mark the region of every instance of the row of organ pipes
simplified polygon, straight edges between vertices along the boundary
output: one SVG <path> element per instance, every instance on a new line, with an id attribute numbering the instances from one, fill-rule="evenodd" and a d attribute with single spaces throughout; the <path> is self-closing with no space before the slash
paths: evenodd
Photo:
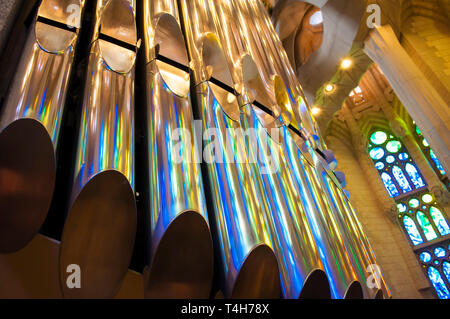
<path id="1" fill-rule="evenodd" d="M 145 174 L 149 192 L 145 226 L 146 238 L 145 296 L 149 298 L 209 298 L 215 274 L 225 298 L 390 298 L 390 292 L 381 273 L 373 276 L 371 265 L 377 264 L 374 254 L 335 170 L 336 161 L 327 157 L 304 99 L 301 88 L 280 41 L 262 4 L 255 0 L 97 0 L 88 60 L 83 101 L 78 113 L 80 123 L 73 174 L 69 182 L 71 191 L 64 219 L 59 261 L 62 294 L 67 298 L 113 298 L 118 291 L 130 265 L 138 223 L 135 192 L 136 173 Z M 0 253 L 7 254 L 23 249 L 40 230 L 46 218 L 55 188 L 58 142 L 70 79 L 86 0 L 42 0 L 39 7 L 6 101 L 0 112 Z M 136 167 L 136 120 L 145 122 L 147 169 Z M 64 285 L 67 267 L 70 263 L 80 265 L 84 284 L 82 289 L 69 289 Z M 143 106 L 136 103 L 135 84 L 142 80 L 146 98 Z M 79 17 L 69 19 L 70 5 L 79 6 Z M 194 119 L 201 121 L 201 133 L 198 139 Z M 136 118 L 136 109 L 144 110 L 145 118 Z M 143 80 L 136 77 L 137 68 L 143 69 Z M 375 285 L 367 285 L 369 278 L 375 278 Z"/>

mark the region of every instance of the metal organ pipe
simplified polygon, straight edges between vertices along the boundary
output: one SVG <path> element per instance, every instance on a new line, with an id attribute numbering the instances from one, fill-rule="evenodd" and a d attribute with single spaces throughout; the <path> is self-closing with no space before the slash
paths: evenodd
<path id="1" fill-rule="evenodd" d="M 71 73 L 74 54 L 79 32 L 79 23 L 84 6 L 84 1 L 68 0 L 43 0 L 40 5 L 29 35 L 15 76 L 13 80 L 0 117 L 0 253 L 10 253 L 22 249 L 31 241 L 41 228 L 49 210 L 56 180 L 56 166 L 55 151 L 58 146 L 58 141 L 68 85 L 68 81 Z M 70 18 L 65 9 L 70 5 L 76 5 L 80 8 L 78 16 Z"/>
<path id="2" fill-rule="evenodd" d="M 149 176 L 150 190 L 152 197 L 150 205 L 150 264 L 145 275 L 145 290 L 147 298 L 209 298 L 213 276 L 213 248 L 207 213 L 198 151 L 195 138 L 194 124 L 190 96 L 190 83 L 189 62 L 184 38 L 180 27 L 176 1 L 160 0 L 150 1 L 144 0 L 144 22 L 146 50 L 147 126 L 149 165 L 150 171 Z"/>
<path id="3" fill-rule="evenodd" d="M 112 298 L 117 293 L 128 270 L 133 250 L 136 231 L 136 206 L 134 192 L 134 100 L 135 62 L 138 43 L 137 38 L 134 1 L 122 0 L 99 0 L 97 3 L 94 34 L 90 52 L 77 153 L 73 188 L 70 209 L 65 223 L 62 237 L 60 257 L 60 276 L 63 295 L 69 298 Z M 80 265 L 83 285 L 81 289 L 69 289 L 66 284 L 67 267 L 73 264 Z"/>
<path id="4" fill-rule="evenodd" d="M 221 277 L 221 288 L 227 298 L 277 298 L 280 294 L 280 283 L 278 267 L 275 255 L 270 245 L 267 222 L 262 211 L 266 209 L 262 196 L 255 187 L 249 168 L 249 161 L 245 147 L 244 139 L 235 133 L 241 131 L 239 104 L 233 88 L 233 79 L 226 58 L 215 32 L 215 28 L 205 0 L 183 0 L 182 5 L 188 43 L 194 68 L 197 109 L 202 118 L 204 137 L 205 157 L 212 200 L 215 226 L 215 239 L 219 254 Z"/>

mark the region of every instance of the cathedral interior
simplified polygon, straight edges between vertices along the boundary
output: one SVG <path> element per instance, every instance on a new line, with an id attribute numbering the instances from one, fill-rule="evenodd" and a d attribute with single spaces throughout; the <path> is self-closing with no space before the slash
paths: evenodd
<path id="1" fill-rule="evenodd" d="M 0 299 L 443 299 L 450 297 L 450 0 L 0 0 Z"/>

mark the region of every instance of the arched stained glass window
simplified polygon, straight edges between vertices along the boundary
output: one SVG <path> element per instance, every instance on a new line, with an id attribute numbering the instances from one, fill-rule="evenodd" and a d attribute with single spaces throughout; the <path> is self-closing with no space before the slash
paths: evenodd
<path id="1" fill-rule="evenodd" d="M 444 299 L 450 298 L 450 261 L 450 240 L 441 237 L 450 235 L 450 227 L 434 197 L 427 188 L 426 182 L 415 163 L 401 141 L 388 131 L 380 130 L 374 132 L 370 135 L 368 149 L 369 155 L 372 159 L 375 167 L 378 171 L 385 187 L 390 196 L 396 200 L 399 220 L 412 245 L 416 246 L 416 254 L 423 266 L 424 271 L 432 284 L 439 298 Z M 429 154 L 431 159 L 438 169 L 442 168 L 439 162 L 434 162 L 434 153 L 430 150 Z M 421 148 L 429 147 L 428 143 L 422 137 Z"/>
<path id="2" fill-rule="evenodd" d="M 443 271 L 446 277 L 448 283 L 449 281 L 450 283 L 450 263 L 448 262 L 443 262 Z"/>
<path id="3" fill-rule="evenodd" d="M 424 188 L 426 185 L 424 180 L 408 152 L 400 140 L 388 132 L 380 130 L 372 133 L 369 139 L 369 154 L 380 174 L 386 188 L 391 197 L 395 198 L 405 194 L 411 193 L 415 190 Z"/>
<path id="4" fill-rule="evenodd" d="M 402 170 L 397 166 L 393 166 L 392 171 L 393 174 L 398 184 L 403 192 L 403 193 L 407 193 L 412 191 L 413 190 Z"/>
<path id="5" fill-rule="evenodd" d="M 427 240 L 430 241 L 436 239 L 437 237 L 436 233 L 433 228 L 428 218 L 423 212 L 419 211 L 416 214 L 418 222 L 422 229 L 423 233 L 424 233 Z"/>
<path id="6" fill-rule="evenodd" d="M 403 219 L 403 223 L 406 230 L 411 240 L 414 245 L 418 245 L 423 243 L 423 240 L 418 230 L 416 225 L 410 216 L 405 216 Z"/>
<path id="7" fill-rule="evenodd" d="M 390 175 L 389 174 L 384 172 L 381 175 L 383 182 L 391 197 L 395 197 L 400 195 L 395 184 L 394 183 Z"/>
<path id="8" fill-rule="evenodd" d="M 441 211 L 437 208 L 433 206 L 430 209 L 430 214 L 432 218 L 434 223 L 442 236 L 446 236 L 446 235 L 450 234 L 450 228 Z"/>
<path id="9" fill-rule="evenodd" d="M 449 290 L 444 282 L 444 281 L 439 271 L 435 268 L 431 266 L 428 269 L 428 275 L 440 299 L 450 299 L 450 294 Z"/>
<path id="10" fill-rule="evenodd" d="M 425 139 L 417 125 L 413 122 L 414 127 L 413 132 L 414 130 L 414 135 L 418 144 L 422 150 L 423 153 L 427 159 L 430 165 L 446 186 L 450 191 L 450 181 L 448 175 L 444 169 L 444 168 L 434 152 L 431 148 L 427 140 Z"/>
<path id="11" fill-rule="evenodd" d="M 405 168 L 408 174 L 416 189 L 418 189 L 426 186 L 422 179 L 415 166 L 409 163 L 405 165 Z"/>

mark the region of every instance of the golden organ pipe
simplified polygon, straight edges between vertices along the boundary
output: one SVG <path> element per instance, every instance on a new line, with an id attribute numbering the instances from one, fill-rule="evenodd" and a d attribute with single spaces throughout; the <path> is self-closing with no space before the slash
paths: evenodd
<path id="1" fill-rule="evenodd" d="M 213 276 L 213 248 L 207 213 L 198 151 L 195 138 L 194 123 L 190 98 L 190 85 L 189 62 L 184 38 L 180 27 L 176 1 L 172 0 L 144 0 L 144 22 L 146 50 L 147 124 L 149 163 L 149 179 L 151 196 L 150 211 L 150 263 L 145 275 L 145 292 L 147 298 L 209 298 Z"/>
<path id="2" fill-rule="evenodd" d="M 48 213 L 55 185 L 56 171 L 55 151 L 58 146 L 58 141 L 68 85 L 80 26 L 79 24 L 84 6 L 84 1 L 70 0 L 43 0 L 40 5 L 29 35 L 15 76 L 11 85 L 10 91 L 0 117 L 0 253 L 9 253 L 17 251 L 25 247 L 39 231 Z M 73 5 L 78 9 L 74 16 L 65 9 Z"/>
<path id="3" fill-rule="evenodd" d="M 111 298 L 116 295 L 128 270 L 133 250 L 136 230 L 136 206 L 134 192 L 134 100 L 135 62 L 138 43 L 135 18 L 135 2 L 126 0 L 98 0 L 96 10 L 94 34 L 91 45 L 78 144 L 71 204 L 63 230 L 60 257 L 60 276 L 63 295 L 69 298 Z M 69 289 L 66 283 L 68 265 L 79 264 L 81 271 L 82 285 L 81 289 Z"/>
<path id="4" fill-rule="evenodd" d="M 247 148 L 251 158 L 257 159 L 256 164 L 252 166 L 254 181 L 267 203 L 268 211 L 262 211 L 268 221 L 271 241 L 279 264 L 284 298 L 330 298 L 330 288 L 311 229 L 304 209 L 300 204 L 300 193 L 293 181 L 293 177 L 286 163 L 282 148 L 279 140 L 281 131 L 276 119 L 268 114 L 264 114 L 256 104 L 258 102 L 263 105 L 270 105 L 270 100 L 256 100 L 263 97 L 262 93 L 255 96 L 248 94 L 247 103 L 242 103 L 241 124 L 244 129 L 253 129 L 256 136 L 251 138 L 247 134 L 246 139 Z M 267 87 L 260 76 L 256 64 L 250 56 L 244 56 L 242 60 L 243 86 L 246 92 L 261 92 Z M 283 86 L 278 86 L 279 78 L 275 78 L 274 83 L 268 83 L 272 90 L 284 90 Z M 276 92 L 272 95 L 280 97 L 287 92 Z M 283 109 L 283 104 L 278 106 Z"/>
<path id="5" fill-rule="evenodd" d="M 270 244 L 267 224 L 263 218 L 264 202 L 255 186 L 251 176 L 243 138 L 234 134 L 241 129 L 239 121 L 240 113 L 237 98 L 232 89 L 233 85 L 232 75 L 227 66 L 227 60 L 215 32 L 215 28 L 205 0 L 185 0 L 181 1 L 189 48 L 194 68 L 194 78 L 198 112 L 201 116 L 206 138 L 204 142 L 210 191 L 213 198 L 216 247 L 220 250 L 221 287 L 226 297 L 231 298 L 277 298 L 280 294 L 280 282 L 277 261 Z"/>

